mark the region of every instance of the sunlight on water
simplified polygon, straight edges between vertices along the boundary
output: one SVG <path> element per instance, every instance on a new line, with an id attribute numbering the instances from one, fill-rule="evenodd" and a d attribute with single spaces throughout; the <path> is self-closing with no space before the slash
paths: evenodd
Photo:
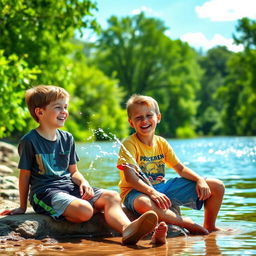
<path id="1" fill-rule="evenodd" d="M 215 177 L 222 180 L 226 187 L 225 195 L 217 223 L 219 227 L 233 230 L 213 233 L 207 236 L 195 236 L 168 238 L 168 244 L 158 247 L 152 247 L 147 240 L 142 240 L 135 246 L 128 247 L 122 246 L 120 237 L 93 239 L 71 239 L 68 241 L 59 241 L 53 244 L 46 241 L 25 240 L 25 241 L 8 241 L 0 245 L 0 255 L 96 255 L 127 256 L 134 255 L 147 256 L 155 255 L 159 256 L 180 255 L 256 255 L 256 166 L 256 137 L 219 137 L 215 138 L 205 138 L 174 140 L 168 140 L 181 161 L 204 177 Z M 94 186 L 111 189 L 118 191 L 119 172 L 116 166 L 120 144 L 116 141 L 111 142 L 99 142 L 83 143 L 77 144 L 77 149 L 80 160 L 78 165 L 80 170 L 90 182 Z M 203 211 L 198 211 L 185 208 L 182 208 L 182 215 L 190 217 L 200 224 L 203 222 Z M 176 176 L 175 172 L 171 169 L 167 169 L 166 177 L 169 178 Z"/>
<path id="2" fill-rule="evenodd" d="M 255 227 L 256 217 L 256 182 L 256 137 L 219 137 L 215 138 L 211 138 L 183 139 L 179 140 L 173 139 L 169 141 L 181 161 L 204 177 L 214 177 L 222 180 L 226 187 L 226 191 L 225 196 L 218 220 L 218 225 L 224 228 L 232 228 L 233 232 L 216 236 L 215 242 L 211 239 L 211 244 L 216 243 L 220 252 L 226 255 L 256 255 Z M 79 150 L 79 154 L 83 163 L 81 164 L 83 172 L 88 172 L 92 182 L 97 186 L 109 188 L 118 191 L 118 187 L 119 175 L 116 167 L 117 157 L 120 145 L 116 141 L 112 142 L 105 142 L 86 145 L 80 145 L 80 147 L 91 147 L 88 153 L 94 162 L 95 169 L 92 170 L 84 165 L 88 160 L 86 154 L 87 149 L 83 151 Z M 201 239 L 195 241 L 195 245 L 185 250 L 188 255 L 206 255 L 205 241 Z M 203 211 L 198 211 L 182 208 L 183 215 L 189 216 L 199 223 L 203 223 Z M 166 178 L 172 178 L 177 174 L 171 169 L 167 169 Z M 102 162 L 99 165 L 98 161 Z"/>

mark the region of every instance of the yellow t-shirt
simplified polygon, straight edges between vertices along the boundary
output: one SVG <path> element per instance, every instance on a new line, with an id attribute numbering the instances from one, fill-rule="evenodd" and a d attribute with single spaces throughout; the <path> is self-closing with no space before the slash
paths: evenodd
<path id="1" fill-rule="evenodd" d="M 162 182 L 164 178 L 165 174 L 165 165 L 172 167 L 178 164 L 179 160 L 175 154 L 172 148 L 166 140 L 162 137 L 155 135 L 153 139 L 153 146 L 144 145 L 137 137 L 135 133 L 124 140 L 121 147 L 119 152 L 119 156 L 117 166 L 120 170 L 120 180 L 119 185 L 121 198 L 124 200 L 126 195 L 129 193 L 132 188 L 130 184 L 126 182 L 126 180 L 122 168 L 122 164 L 131 164 L 139 167 L 141 170 L 147 177 L 150 181 L 152 185 L 154 185 Z"/>

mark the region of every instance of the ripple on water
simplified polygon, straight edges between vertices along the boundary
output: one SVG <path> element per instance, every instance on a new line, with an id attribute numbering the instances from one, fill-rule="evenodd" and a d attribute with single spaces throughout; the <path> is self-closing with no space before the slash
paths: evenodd
<path id="1" fill-rule="evenodd" d="M 49 242 L 30 240 L 20 241 L 6 241 L 0 244 L 0 255 L 36 255 L 97 255 L 138 255 L 142 256 L 147 255 L 247 255 L 256 255 L 256 233 L 255 229 L 256 195 L 256 137 L 220 137 L 218 138 L 204 138 L 181 140 L 169 140 L 179 158 L 189 166 L 201 175 L 207 177 L 215 177 L 223 180 L 226 187 L 226 192 L 218 219 L 217 223 L 220 227 L 233 229 L 232 232 L 213 233 L 208 236 L 195 236 L 172 238 L 168 238 L 168 244 L 159 247 L 153 248 L 149 245 L 149 241 L 140 241 L 137 246 L 127 247 L 120 244 L 120 237 L 97 240 L 87 240 L 83 239 L 60 242 L 53 244 L 49 244 Z M 100 187 L 110 188 L 118 191 L 118 186 L 119 174 L 116 166 L 118 147 L 111 142 L 96 142 L 90 143 L 77 144 L 78 154 L 80 158 L 79 168 L 94 185 Z M 182 214 L 190 217 L 199 223 L 203 223 L 203 211 L 196 211 L 183 208 Z M 174 171 L 167 169 L 169 179 L 175 175 Z"/>

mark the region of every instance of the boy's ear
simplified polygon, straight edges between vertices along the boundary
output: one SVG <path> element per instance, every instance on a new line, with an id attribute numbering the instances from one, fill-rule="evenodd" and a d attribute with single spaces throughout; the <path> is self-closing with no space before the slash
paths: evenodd
<path id="1" fill-rule="evenodd" d="M 160 123 L 161 119 L 161 114 L 158 114 L 157 117 L 157 123 Z"/>
<path id="2" fill-rule="evenodd" d="M 130 118 L 129 117 L 128 121 L 131 127 L 134 128 L 134 126 Z"/>
<path id="3" fill-rule="evenodd" d="M 35 114 L 38 116 L 43 114 L 42 110 L 40 110 L 42 109 L 38 107 L 36 108 L 35 109 Z"/>

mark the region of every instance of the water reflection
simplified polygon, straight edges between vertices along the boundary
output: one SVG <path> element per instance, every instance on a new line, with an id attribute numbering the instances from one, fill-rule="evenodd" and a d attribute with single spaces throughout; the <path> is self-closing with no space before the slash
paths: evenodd
<path id="1" fill-rule="evenodd" d="M 251 255 L 256 255 L 256 233 L 255 229 L 256 215 L 256 185 L 256 137 L 224 137 L 220 138 L 203 138 L 187 140 L 169 140 L 179 158 L 189 166 L 203 176 L 220 178 L 226 186 L 226 191 L 220 213 L 217 221 L 217 225 L 224 228 L 232 228 L 234 232 L 221 232 L 213 233 L 207 236 L 191 236 L 187 237 L 168 238 L 168 244 L 158 247 L 151 247 L 148 240 L 140 241 L 137 246 L 131 247 L 127 247 L 120 244 L 121 238 L 119 237 L 89 240 L 83 239 L 79 240 L 71 239 L 68 241 L 58 241 L 58 243 L 50 240 L 40 241 L 31 240 L 19 241 L 3 241 L 0 245 L 0 255 L 62 255 L 66 254 L 71 255 L 110 255 L 115 256 L 128 255 L 155 255 L 159 256 L 164 255 Z M 117 155 L 119 147 L 115 142 L 106 142 L 100 143 L 79 144 L 77 145 L 78 153 L 80 157 L 79 168 L 94 186 L 112 189 L 118 191 L 119 174 L 116 168 Z M 182 207 L 182 214 L 189 216 L 197 222 L 202 224 L 203 218 L 203 211 L 189 210 Z M 173 177 L 175 173 L 170 169 L 168 171 L 167 178 Z"/>
<path id="2" fill-rule="evenodd" d="M 58 242 L 47 239 L 41 241 L 33 240 L 27 240 L 18 242 L 10 241 L 0 247 L 1 255 L 51 255 L 51 256 L 68 254 L 69 255 L 78 255 L 82 254 L 99 256 L 104 255 L 108 256 L 109 255 L 115 256 L 125 255 L 129 256 L 138 255 L 142 256 L 147 255 L 165 256 L 174 255 L 222 255 L 223 250 L 221 250 L 217 242 L 220 239 L 224 240 L 224 246 L 226 246 L 225 252 L 232 251 L 231 248 L 237 248 L 239 241 L 232 242 L 226 239 L 231 234 L 221 234 L 213 233 L 207 236 L 194 236 L 184 237 L 168 238 L 168 242 L 167 244 L 155 247 L 149 244 L 149 240 L 142 240 L 137 245 L 129 246 L 123 246 L 120 244 L 121 238 L 117 237 L 98 239 L 86 240 L 88 239 L 74 239 L 67 241 Z"/>

